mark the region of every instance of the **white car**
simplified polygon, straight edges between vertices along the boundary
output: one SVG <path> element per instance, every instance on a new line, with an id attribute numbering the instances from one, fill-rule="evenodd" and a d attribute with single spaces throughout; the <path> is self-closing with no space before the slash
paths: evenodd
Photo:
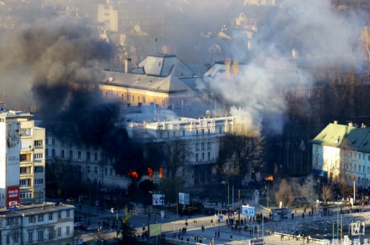
<path id="1" fill-rule="evenodd" d="M 98 225 L 91 225 L 87 227 L 86 230 L 89 231 L 97 231 L 99 227 Z"/>

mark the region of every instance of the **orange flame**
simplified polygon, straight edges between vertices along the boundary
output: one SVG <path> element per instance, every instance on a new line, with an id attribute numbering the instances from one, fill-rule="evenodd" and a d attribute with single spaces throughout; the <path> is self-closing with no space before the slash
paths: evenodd
<path id="1" fill-rule="evenodd" d="M 150 179 L 152 179 L 154 173 L 152 169 L 153 168 L 148 168 L 148 174 Z"/>
<path id="2" fill-rule="evenodd" d="M 160 167 L 159 172 L 159 178 L 163 178 L 163 174 L 164 170 L 162 167 Z"/>
<path id="3" fill-rule="evenodd" d="M 264 179 L 267 181 L 273 181 L 274 179 L 274 177 L 272 176 L 268 176 L 270 177 Z"/>
<path id="4" fill-rule="evenodd" d="M 130 173 L 129 171 L 128 176 L 138 179 L 139 177 L 138 173 L 135 171 L 130 170 Z"/>

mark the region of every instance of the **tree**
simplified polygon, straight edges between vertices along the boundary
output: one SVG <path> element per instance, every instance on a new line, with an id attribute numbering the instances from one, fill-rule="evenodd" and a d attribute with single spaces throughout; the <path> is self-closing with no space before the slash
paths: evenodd
<path id="1" fill-rule="evenodd" d="M 119 242 L 121 244 L 128 245 L 132 245 L 136 244 L 136 229 L 131 226 L 130 223 L 131 216 L 129 212 L 127 207 L 126 206 L 125 212 L 125 216 L 121 219 L 119 221 L 119 229 L 117 235 L 118 238 L 119 234 L 121 235 Z"/>
<path id="2" fill-rule="evenodd" d="M 333 198 L 334 197 L 332 189 L 332 187 L 328 185 L 323 185 L 321 191 L 321 197 L 326 205 L 327 200 L 329 200 Z"/>
<path id="3" fill-rule="evenodd" d="M 289 206 L 294 202 L 294 198 L 295 198 L 292 192 L 292 189 L 288 182 L 284 179 L 280 183 L 278 191 L 275 194 L 275 201 L 277 205 L 280 205 L 280 202 L 282 202 L 282 206 L 284 207 L 288 207 Z"/>
<path id="4" fill-rule="evenodd" d="M 182 139 L 178 137 L 172 137 L 174 138 L 169 138 L 163 141 L 158 143 L 160 157 L 164 165 L 165 172 L 167 172 L 167 176 L 174 180 L 177 172 L 179 168 L 185 166 L 188 161 L 188 158 L 192 155 L 192 151 L 190 150 L 190 146 Z"/>
<path id="5" fill-rule="evenodd" d="M 183 183 L 182 179 L 178 178 L 173 178 L 175 179 L 169 178 L 162 180 L 160 185 L 159 188 L 161 192 L 165 194 L 165 198 L 166 202 L 171 203 L 176 203 L 178 198 L 178 194 L 179 192 L 183 192 L 184 186 L 183 188 Z"/>
<path id="6" fill-rule="evenodd" d="M 364 26 L 366 27 L 363 27 L 360 38 L 360 45 L 363 50 L 364 54 L 365 54 L 366 60 L 370 61 L 370 27 L 368 26 Z"/>
<path id="7" fill-rule="evenodd" d="M 143 205 L 145 210 L 148 205 L 152 204 L 152 197 L 150 193 L 148 192 L 155 190 L 156 190 L 156 186 L 153 182 L 152 180 L 147 179 L 142 181 L 141 181 L 138 186 L 139 196 L 138 194 L 138 199 Z"/>
<path id="8" fill-rule="evenodd" d="M 250 125 L 242 124 L 235 124 L 226 132 L 224 137 L 220 141 L 220 147 L 219 151 L 226 155 L 227 158 L 234 163 L 234 167 L 233 174 L 239 177 L 241 181 L 247 173 L 252 173 L 253 170 L 256 170 L 261 167 L 261 163 L 263 155 L 264 146 L 265 142 L 259 131 Z"/>

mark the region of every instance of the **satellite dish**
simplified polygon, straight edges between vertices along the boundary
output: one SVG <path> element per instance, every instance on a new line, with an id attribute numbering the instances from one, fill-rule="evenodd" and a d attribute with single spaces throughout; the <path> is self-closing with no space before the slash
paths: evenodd
<path id="1" fill-rule="evenodd" d="M 210 113 L 209 109 L 208 111 L 207 109 L 206 114 L 209 115 Z"/>
<path id="2" fill-rule="evenodd" d="M 113 80 L 112 76 L 111 78 L 110 76 L 108 79 L 109 82 L 112 82 Z"/>

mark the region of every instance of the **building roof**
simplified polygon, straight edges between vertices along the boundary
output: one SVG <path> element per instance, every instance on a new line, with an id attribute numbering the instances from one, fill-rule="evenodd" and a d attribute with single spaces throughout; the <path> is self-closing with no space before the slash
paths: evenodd
<path id="1" fill-rule="evenodd" d="M 145 74 L 153 76 L 165 77 L 169 76 L 173 68 L 176 67 L 175 71 L 174 76 L 179 78 L 184 77 L 191 77 L 195 74 L 190 68 L 174 55 L 162 54 L 155 54 L 149 56 L 141 62 L 138 66 L 144 68 Z"/>
<path id="2" fill-rule="evenodd" d="M 60 204 L 51 203 L 47 202 L 49 203 L 38 204 L 28 205 L 22 205 L 19 207 L 15 209 L 0 209 L 0 215 L 3 216 L 18 216 L 22 214 L 29 215 L 47 213 L 52 211 L 56 211 L 68 209 L 72 209 L 76 208 L 72 205 Z"/>
<path id="3" fill-rule="evenodd" d="M 370 152 L 370 128 L 363 127 L 357 127 L 352 124 L 346 125 L 342 125 L 335 123 L 331 123 L 323 130 L 312 140 L 310 142 L 314 144 L 324 145 L 327 146 L 338 147 L 344 144 L 347 144 L 347 146 L 355 150 L 363 152 Z"/>
<path id="4" fill-rule="evenodd" d="M 161 77 L 145 75 L 128 73 L 115 72 L 109 71 L 105 71 L 103 80 L 105 84 L 115 86 L 120 86 L 124 87 L 142 89 L 152 91 L 168 93 L 185 92 L 192 89 L 174 75 L 173 76 L 174 71 L 166 77 Z"/>

